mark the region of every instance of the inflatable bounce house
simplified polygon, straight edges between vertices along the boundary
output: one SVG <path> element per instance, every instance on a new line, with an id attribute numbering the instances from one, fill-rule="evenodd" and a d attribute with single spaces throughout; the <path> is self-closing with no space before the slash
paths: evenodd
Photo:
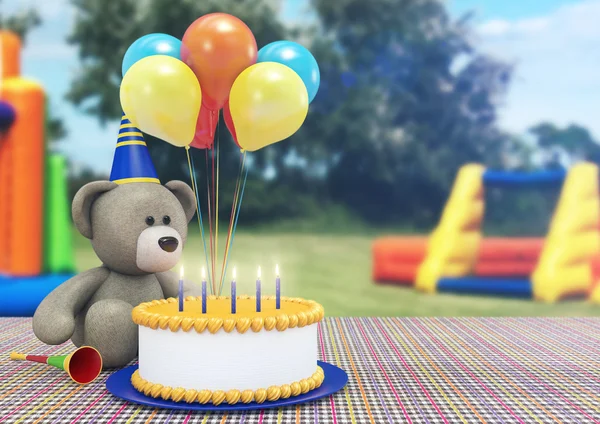
<path id="1" fill-rule="evenodd" d="M 562 170 L 527 173 L 491 171 L 476 163 L 463 166 L 458 173 L 438 225 L 429 237 L 389 237 L 376 240 L 373 247 L 374 264 L 373 277 L 375 281 L 410 285 L 414 284 L 417 289 L 428 293 L 439 292 L 526 297 L 546 302 L 553 302 L 572 296 L 585 296 L 600 305 L 600 217 L 599 174 L 598 167 L 590 163 L 579 163 L 567 171 Z M 538 187 L 543 185 L 560 187 L 560 195 L 545 238 L 483 238 L 481 228 L 485 207 L 484 189 L 491 187 Z"/>
<path id="2" fill-rule="evenodd" d="M 66 163 L 63 157 L 51 154 L 47 156 L 44 132 L 45 120 L 45 92 L 39 84 L 20 76 L 20 59 L 21 43 L 19 38 L 11 32 L 0 31 L 1 60 L 0 123 L 0 316 L 32 316 L 37 306 L 50 291 L 73 275 L 74 265 L 66 179 Z"/>

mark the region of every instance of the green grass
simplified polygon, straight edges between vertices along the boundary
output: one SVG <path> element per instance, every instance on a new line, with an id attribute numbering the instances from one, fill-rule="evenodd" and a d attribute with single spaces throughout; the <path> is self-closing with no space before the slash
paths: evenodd
<path id="1" fill-rule="evenodd" d="M 276 262 L 280 267 L 283 295 L 314 299 L 323 304 L 328 316 L 600 316 L 600 306 L 591 305 L 584 301 L 572 301 L 549 305 L 526 300 L 516 300 L 491 297 L 458 296 L 445 294 L 425 295 L 409 287 L 377 285 L 371 281 L 371 246 L 373 235 L 321 235 L 311 234 L 251 232 L 239 230 L 232 248 L 226 284 L 228 288 L 233 265 L 237 267 L 238 293 L 254 294 L 257 266 L 262 265 L 263 294 L 274 294 L 274 270 Z M 200 270 L 204 263 L 204 253 L 200 236 L 192 236 L 185 248 L 183 262 L 187 279 L 200 283 Z M 77 264 L 80 271 L 100 265 L 88 241 L 77 235 L 75 239 Z M 219 240 L 220 264 L 225 239 Z"/>

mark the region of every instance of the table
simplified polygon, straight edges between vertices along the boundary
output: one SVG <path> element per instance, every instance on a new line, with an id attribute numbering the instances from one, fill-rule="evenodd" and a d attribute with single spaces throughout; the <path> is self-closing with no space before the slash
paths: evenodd
<path id="1" fill-rule="evenodd" d="M 29 423 L 79 422 L 84 423 L 342 423 L 441 423 L 476 422 L 545 423 L 556 422 L 587 423 L 600 422 L 600 318 L 328 318 L 320 325 L 319 338 L 320 358 L 344 368 L 350 377 L 346 389 L 320 401 L 290 408 L 221 415 L 194 414 L 154 409 L 126 403 L 106 392 L 104 383 L 110 372 L 103 372 L 98 380 L 87 386 L 76 386 L 62 371 L 40 364 L 7 361 L 9 351 L 40 354 L 66 354 L 74 350 L 70 342 L 59 346 L 45 346 L 33 337 L 30 318 L 0 319 L 0 422 Z"/>

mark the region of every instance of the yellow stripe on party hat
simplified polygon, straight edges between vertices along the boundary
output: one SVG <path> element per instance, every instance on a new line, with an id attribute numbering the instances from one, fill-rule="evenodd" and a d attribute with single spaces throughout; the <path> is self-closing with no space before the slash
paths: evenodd
<path id="1" fill-rule="evenodd" d="M 110 180 L 118 184 L 135 183 L 144 182 L 161 184 L 159 180 L 144 139 L 142 132 L 132 124 L 125 114 L 123 114 L 120 127 L 111 173 Z"/>

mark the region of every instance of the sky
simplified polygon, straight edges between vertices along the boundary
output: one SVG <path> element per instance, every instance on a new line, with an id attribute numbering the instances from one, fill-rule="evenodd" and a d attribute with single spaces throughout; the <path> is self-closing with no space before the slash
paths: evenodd
<path id="1" fill-rule="evenodd" d="M 588 127 L 596 138 L 600 140 L 600 120 L 598 114 L 600 97 L 600 0 L 445 0 L 452 17 L 457 18 L 470 11 L 474 12 L 473 20 L 476 46 L 480 50 L 515 64 L 515 76 L 506 99 L 500 110 L 500 126 L 506 130 L 521 134 L 534 124 L 546 119 L 561 125 L 577 123 Z M 59 147 L 76 165 L 89 167 L 108 175 L 112 161 L 118 121 L 101 127 L 95 118 L 86 116 L 63 99 L 78 65 L 77 51 L 65 41 L 75 17 L 67 0 L 3 0 L 1 4 L 5 14 L 31 6 L 36 7 L 42 15 L 43 25 L 30 34 L 22 56 L 22 74 L 41 82 L 48 92 L 54 112 L 65 120 L 69 134 Z M 307 0 L 285 0 L 281 12 L 283 19 L 296 21 L 306 10 Z"/>

